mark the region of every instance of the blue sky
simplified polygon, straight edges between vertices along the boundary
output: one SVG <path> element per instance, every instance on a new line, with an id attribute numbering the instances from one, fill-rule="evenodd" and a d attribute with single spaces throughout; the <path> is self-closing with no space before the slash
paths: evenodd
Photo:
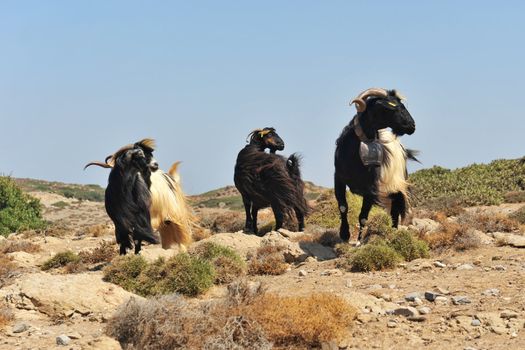
<path id="1" fill-rule="evenodd" d="M 415 134 L 401 139 L 406 146 L 420 150 L 423 167 L 440 165 L 452 168 L 476 162 L 487 162 L 497 158 L 516 158 L 525 155 L 525 120 L 520 97 L 525 76 L 525 47 L 523 43 L 525 2 L 519 1 L 188 1 L 0 1 L 0 173 L 65 182 L 106 184 L 108 171 L 97 167 L 82 171 L 85 162 L 103 158 L 121 146 L 147 136 L 158 140 L 157 159 L 165 170 L 173 161 L 182 160 L 181 171 L 186 192 L 197 193 L 233 183 L 233 165 L 249 131 L 257 127 L 274 126 L 287 144 L 284 153 L 302 152 L 304 178 L 326 186 L 332 186 L 334 141 L 356 111 L 347 104 L 361 90 L 374 86 L 399 89 L 408 99 L 407 106 L 418 126 Z"/>

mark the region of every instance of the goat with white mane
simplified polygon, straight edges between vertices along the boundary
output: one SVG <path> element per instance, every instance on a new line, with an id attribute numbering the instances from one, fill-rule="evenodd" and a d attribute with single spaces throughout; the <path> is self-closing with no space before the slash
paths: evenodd
<path id="1" fill-rule="evenodd" d="M 386 208 L 390 213 L 394 227 L 398 226 L 400 216 L 404 218 L 409 209 L 408 186 L 406 164 L 407 157 L 416 161 L 415 152 L 404 148 L 397 137 L 406 134 L 410 135 L 415 132 L 415 123 L 410 114 L 402 103 L 402 97 L 394 90 L 388 90 L 377 88 L 372 88 L 364 91 L 355 98 L 351 103 L 356 105 L 357 113 L 352 120 L 343 130 L 336 142 L 334 187 L 341 218 L 340 237 L 346 241 L 350 239 L 349 225 L 347 218 L 348 206 L 346 198 L 346 186 L 353 192 L 364 197 L 359 219 L 360 226 L 358 240 L 360 241 L 362 232 L 373 204 L 378 204 Z"/>
<path id="2" fill-rule="evenodd" d="M 151 196 L 151 204 L 149 208 L 152 229 L 160 233 L 162 247 L 166 249 L 170 248 L 174 244 L 178 244 L 184 251 L 192 240 L 192 228 L 195 227 L 195 218 L 187 202 L 180 183 L 180 177 L 177 171 L 178 166 L 180 162 L 174 163 L 167 173 L 160 170 L 158 164 L 152 155 L 155 148 L 155 142 L 151 139 L 144 139 L 132 145 L 126 145 L 116 152 L 106 158 L 105 162 L 91 162 L 85 166 L 96 165 L 105 168 L 113 168 L 117 159 L 121 153 L 133 148 L 140 148 L 144 153 L 151 172 L 150 177 L 150 184 L 149 188 Z"/>

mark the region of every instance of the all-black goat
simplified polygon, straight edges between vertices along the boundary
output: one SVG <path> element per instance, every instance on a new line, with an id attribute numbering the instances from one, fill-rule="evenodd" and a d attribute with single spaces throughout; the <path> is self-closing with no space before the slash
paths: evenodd
<path id="1" fill-rule="evenodd" d="M 275 131 L 275 128 L 267 128 L 255 130 L 248 135 L 249 143 L 239 152 L 235 167 L 234 182 L 242 197 L 246 213 L 245 232 L 257 234 L 257 214 L 259 209 L 271 206 L 274 213 L 276 224 L 276 231 L 282 227 L 284 218 L 294 212 L 297 218 L 299 231 L 304 230 L 304 218 L 308 211 L 307 203 L 304 197 L 304 184 L 301 178 L 300 169 L 300 158 L 294 153 L 287 159 L 274 153 L 284 149 L 284 142 Z M 267 147 L 271 153 L 264 152 Z"/>
<path id="2" fill-rule="evenodd" d="M 390 211 L 394 228 L 398 226 L 400 215 L 403 219 L 409 208 L 408 194 L 409 188 L 407 177 L 406 163 L 407 157 L 416 160 L 414 151 L 405 150 L 399 141 L 397 136 L 406 134 L 410 135 L 415 132 L 415 122 L 401 101 L 402 97 L 394 90 L 372 88 L 364 91 L 355 98 L 351 103 L 355 103 L 358 113 L 353 119 L 343 130 L 336 142 L 334 187 L 341 218 L 340 237 L 346 241 L 350 238 L 349 227 L 347 216 L 348 207 L 346 197 L 346 186 L 353 192 L 364 197 L 359 219 L 360 226 L 358 240 L 359 241 L 373 203 L 381 205 Z"/>
<path id="3" fill-rule="evenodd" d="M 107 187 L 105 193 L 105 209 L 115 225 L 116 242 L 120 245 L 120 254 L 125 256 L 127 249 L 132 249 L 132 239 L 135 246 L 135 254 L 140 253 L 142 241 L 156 244 L 160 242 L 153 232 L 150 217 L 151 194 L 149 188 L 151 184 L 151 169 L 159 166 L 155 164 L 149 164 L 149 160 L 146 156 L 143 148 L 148 146 L 137 143 L 130 149 L 123 149 L 115 154 L 115 163 L 110 173 Z"/>

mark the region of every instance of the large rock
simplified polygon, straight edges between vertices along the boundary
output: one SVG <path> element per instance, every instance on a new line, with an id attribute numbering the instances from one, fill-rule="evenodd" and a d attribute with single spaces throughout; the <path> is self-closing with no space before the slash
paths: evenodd
<path id="1" fill-rule="evenodd" d="M 415 230 L 416 231 L 420 233 L 432 233 L 436 232 L 440 228 L 440 224 L 437 222 L 431 219 L 427 218 L 414 218 L 411 225 L 409 225 L 409 229 Z"/>
<path id="2" fill-rule="evenodd" d="M 24 275 L 12 285 L 0 290 L 0 298 L 14 304 L 17 308 L 29 310 L 37 310 L 50 316 L 61 315 L 67 316 L 77 313 L 83 315 L 91 315 L 96 317 L 109 318 L 117 306 L 126 301 L 132 296 L 136 296 L 115 285 L 102 281 L 102 273 L 92 273 L 61 275 L 53 275 L 46 273 L 38 272 Z"/>
<path id="3" fill-rule="evenodd" d="M 304 251 L 297 242 L 293 242 L 289 240 L 280 233 L 276 231 L 273 231 L 266 234 L 263 238 L 261 244 L 263 246 L 271 245 L 274 246 L 282 246 L 285 248 L 283 252 L 286 262 L 291 263 L 297 262 L 301 262 L 305 261 L 310 254 Z"/>
<path id="4" fill-rule="evenodd" d="M 514 247 L 521 248 L 525 248 L 525 236 L 515 234 L 499 232 L 496 232 L 492 234 L 492 235 L 496 241 L 501 242 Z"/>

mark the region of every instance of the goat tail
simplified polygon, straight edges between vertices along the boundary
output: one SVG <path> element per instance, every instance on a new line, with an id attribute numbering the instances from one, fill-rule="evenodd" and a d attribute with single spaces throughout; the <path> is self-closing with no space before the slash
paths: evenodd
<path id="1" fill-rule="evenodd" d="M 176 161 L 178 162 L 173 163 L 168 172 L 168 173 L 178 184 L 180 181 L 180 176 L 178 173 L 178 168 L 181 162 L 182 161 Z"/>
<path id="2" fill-rule="evenodd" d="M 417 157 L 421 153 L 417 150 L 409 149 L 405 149 L 405 151 L 407 159 L 409 159 L 417 162 L 421 164 L 422 164 Z"/>
<path id="3" fill-rule="evenodd" d="M 288 157 L 286 164 L 289 175 L 295 179 L 296 179 L 301 177 L 300 168 L 302 158 L 299 154 L 295 153 L 294 153 Z"/>

